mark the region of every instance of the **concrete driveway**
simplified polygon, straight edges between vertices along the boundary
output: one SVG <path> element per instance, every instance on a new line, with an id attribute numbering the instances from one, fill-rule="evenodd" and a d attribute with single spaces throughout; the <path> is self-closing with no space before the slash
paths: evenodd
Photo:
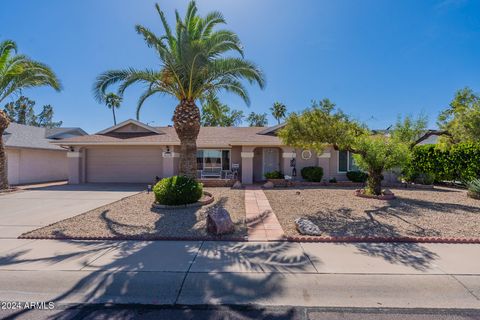
<path id="1" fill-rule="evenodd" d="M 144 189 L 145 185 L 129 184 L 83 184 L 81 185 L 61 185 L 22 191 L 10 194 L 0 195 L 0 238 L 6 239 L 11 238 L 15 238 L 23 233 L 85 212 L 135 194 Z"/>

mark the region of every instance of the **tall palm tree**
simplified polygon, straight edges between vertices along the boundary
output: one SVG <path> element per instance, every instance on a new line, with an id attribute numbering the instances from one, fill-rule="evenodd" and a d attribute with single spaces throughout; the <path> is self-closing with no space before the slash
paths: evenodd
<path id="1" fill-rule="evenodd" d="M 155 94 L 165 94 L 173 96 L 178 99 L 179 103 L 175 109 L 173 117 L 174 127 L 181 142 L 179 170 L 180 174 L 196 178 L 196 141 L 200 127 L 200 111 L 195 102 L 210 93 L 214 94 L 222 90 L 239 95 L 248 106 L 250 102 L 246 89 L 240 80 L 244 79 L 252 83 L 257 83 L 262 89 L 264 85 L 264 76 L 255 64 L 243 58 L 243 50 L 238 36 L 233 32 L 221 29 L 216 31 L 215 27 L 221 24 L 225 24 L 225 20 L 220 12 L 212 12 L 203 17 L 198 16 L 195 2 L 191 1 L 188 6 L 184 19 L 176 10 L 176 25 L 174 31 L 168 24 L 165 17 L 158 4 L 155 5 L 164 29 L 164 35 L 157 35 L 147 28 L 140 25 L 136 26 L 136 32 L 143 36 L 148 46 L 153 48 L 158 55 L 160 68 L 140 70 L 132 68 L 108 71 L 98 76 L 94 89 L 95 96 L 100 100 L 109 86 L 119 83 L 118 92 L 121 96 L 126 88 L 135 83 L 143 83 L 147 89 L 139 98 L 137 109 L 137 118 L 145 100 Z M 239 53 L 240 57 L 234 57 L 230 54 L 224 55 L 232 51 Z"/>
<path id="2" fill-rule="evenodd" d="M 114 93 L 108 93 L 105 97 L 105 103 L 108 108 L 112 110 L 113 114 L 114 125 L 116 125 L 116 118 L 115 109 L 117 109 L 119 108 L 122 101 L 122 98 Z"/>
<path id="3" fill-rule="evenodd" d="M 281 120 L 282 119 L 286 117 L 286 111 L 287 111 L 286 107 L 283 103 L 277 102 L 276 101 L 270 109 L 274 118 L 278 121 L 278 124 L 280 124 Z"/>
<path id="4" fill-rule="evenodd" d="M 23 89 L 42 86 L 49 86 L 58 91 L 62 89 L 60 82 L 52 70 L 47 66 L 39 62 L 35 61 L 24 55 L 16 54 L 17 48 L 16 43 L 10 40 L 0 42 L 0 103 L 12 94 L 18 93 Z M 2 136 L 9 123 L 4 112 L 0 112 L 0 189 L 8 188 L 6 155 L 5 155 Z"/>

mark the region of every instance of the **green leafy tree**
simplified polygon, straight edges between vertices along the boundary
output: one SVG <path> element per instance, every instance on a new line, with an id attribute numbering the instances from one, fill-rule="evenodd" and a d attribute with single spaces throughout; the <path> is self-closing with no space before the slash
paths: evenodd
<path id="1" fill-rule="evenodd" d="M 11 102 L 6 104 L 4 110 L 12 123 L 13 122 L 20 124 L 27 125 L 37 125 L 37 118 L 34 111 L 35 101 L 32 100 L 24 96 L 20 96 L 15 102 Z"/>
<path id="2" fill-rule="evenodd" d="M 62 125 L 62 121 L 56 122 L 53 121 L 54 111 L 52 105 L 45 105 L 40 113 L 36 116 L 34 109 L 35 103 L 36 102 L 24 96 L 21 96 L 14 102 L 7 103 L 4 110 L 9 118 L 10 122 L 14 122 L 20 124 L 41 127 L 49 127 L 47 128 L 59 127 Z"/>
<path id="3" fill-rule="evenodd" d="M 166 94 L 175 97 L 179 102 L 174 112 L 173 119 L 174 127 L 181 143 L 179 170 L 180 174 L 196 178 L 196 157 L 197 147 L 196 142 L 200 127 L 200 111 L 196 104 L 197 100 L 209 94 L 215 94 L 222 90 L 239 95 L 248 106 L 250 101 L 247 91 L 241 80 L 246 80 L 252 83 L 257 83 L 262 89 L 264 85 L 264 76 L 255 64 L 243 58 L 244 53 L 239 38 L 234 32 L 215 28 L 226 23 L 222 14 L 218 12 L 212 12 L 203 17 L 198 15 L 195 1 L 190 1 L 184 18 L 176 11 L 176 27 L 172 30 L 158 4 L 156 6 L 164 31 L 163 35 L 158 35 L 144 26 L 136 25 L 136 31 L 143 36 L 147 45 L 155 50 L 159 58 L 158 68 L 141 70 L 132 68 L 108 71 L 98 76 L 97 80 L 94 86 L 94 93 L 98 100 L 103 101 L 106 91 L 111 85 L 119 84 L 118 93 L 121 97 L 126 89 L 133 84 L 140 83 L 145 85 L 147 89 L 139 98 L 137 109 L 137 118 L 145 100 L 156 94 Z M 233 57 L 234 52 L 239 53 L 240 57 Z"/>
<path id="4" fill-rule="evenodd" d="M 42 110 L 36 117 L 37 120 L 35 125 L 41 127 L 52 128 L 56 127 L 60 127 L 63 123 L 62 121 L 53 121 L 54 111 L 52 106 L 50 105 L 44 105 Z"/>
<path id="5" fill-rule="evenodd" d="M 273 117 L 277 120 L 278 124 L 280 124 L 281 120 L 285 118 L 286 116 L 287 109 L 285 105 L 279 102 L 275 102 L 271 108 L 270 109 L 271 112 Z"/>
<path id="6" fill-rule="evenodd" d="M 117 124 L 116 119 L 115 109 L 117 109 L 120 107 L 122 100 L 122 98 L 114 93 L 107 93 L 105 97 L 105 103 L 108 108 L 112 110 L 113 116 L 114 125 L 116 125 Z"/>
<path id="7" fill-rule="evenodd" d="M 476 142 L 480 141 L 480 96 L 472 91 L 470 88 L 465 88 L 456 92 L 455 96 L 448 107 L 438 116 L 438 126 L 448 134 L 443 136 L 442 137 L 442 141 L 448 144 L 463 142 Z"/>
<path id="8" fill-rule="evenodd" d="M 225 127 L 236 126 L 240 125 L 244 116 L 243 111 L 239 110 L 232 110 L 226 105 L 221 103 L 216 96 L 209 95 L 202 104 L 202 108 L 201 125 L 204 126 Z"/>
<path id="9" fill-rule="evenodd" d="M 256 112 L 251 112 L 246 119 L 250 127 L 263 127 L 268 125 L 267 115 L 266 113 L 260 114 L 254 113 Z"/>
<path id="10" fill-rule="evenodd" d="M 12 94 L 20 92 L 23 89 L 42 86 L 49 86 L 58 91 L 61 89 L 60 81 L 49 67 L 39 62 L 35 61 L 24 55 L 20 55 L 16 54 L 17 48 L 16 43 L 10 40 L 0 42 L 0 104 Z M 8 118 L 4 112 L 0 112 L 0 189 L 8 189 L 7 165 L 2 136 L 9 123 Z"/>
<path id="11" fill-rule="evenodd" d="M 285 127 L 279 131 L 279 135 L 285 144 L 307 149 L 313 149 L 320 153 L 330 144 L 337 150 L 343 150 L 352 152 L 356 163 L 361 169 L 367 171 L 369 175 L 367 182 L 366 193 L 377 195 L 381 194 L 382 172 L 403 165 L 407 160 L 410 154 L 410 146 L 412 142 L 412 137 L 416 137 L 415 133 L 410 132 L 411 128 L 421 127 L 421 124 L 411 123 L 412 119 L 408 117 L 404 120 L 400 120 L 389 134 L 375 134 L 364 125 L 352 119 L 340 110 L 336 109 L 335 104 L 328 99 L 324 99 L 318 103 L 314 101 L 311 108 L 300 114 L 292 113 L 288 118 Z"/>

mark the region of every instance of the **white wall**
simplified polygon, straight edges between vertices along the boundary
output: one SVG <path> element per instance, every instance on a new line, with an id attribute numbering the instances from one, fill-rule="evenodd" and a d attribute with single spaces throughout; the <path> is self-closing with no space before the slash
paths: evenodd
<path id="1" fill-rule="evenodd" d="M 8 175 L 9 183 L 13 185 L 16 184 L 26 184 L 31 183 L 65 180 L 68 178 L 66 151 L 57 151 L 30 149 L 7 149 Z"/>

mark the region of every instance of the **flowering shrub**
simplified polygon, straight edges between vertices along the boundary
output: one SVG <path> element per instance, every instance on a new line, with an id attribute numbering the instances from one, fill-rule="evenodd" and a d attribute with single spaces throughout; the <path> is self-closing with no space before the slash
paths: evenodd
<path id="1" fill-rule="evenodd" d="M 155 195 L 155 199 L 157 203 L 165 205 L 180 205 L 193 203 L 199 200 L 203 194 L 203 185 L 195 180 L 184 176 L 172 176 L 174 177 L 165 178 L 160 181 L 154 186 L 153 191 Z"/>

